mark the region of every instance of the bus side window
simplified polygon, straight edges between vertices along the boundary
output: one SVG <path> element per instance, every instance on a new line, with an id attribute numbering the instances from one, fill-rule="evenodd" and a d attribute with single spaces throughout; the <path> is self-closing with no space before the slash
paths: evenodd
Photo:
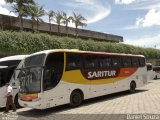
<path id="1" fill-rule="evenodd" d="M 107 57 L 101 57 L 99 60 L 99 64 L 101 68 L 111 68 L 111 59 L 108 55 Z"/>
<path id="2" fill-rule="evenodd" d="M 123 66 L 126 67 L 131 67 L 131 58 L 129 57 L 124 57 L 122 58 L 123 62 Z"/>
<path id="3" fill-rule="evenodd" d="M 2 82 L 1 80 L 1 86 L 3 86 L 7 83 L 9 83 L 13 73 L 14 73 L 14 71 L 16 67 L 17 66 L 11 66 L 7 68 L 4 68 L 2 72 L 1 78 Z"/>
<path id="4" fill-rule="evenodd" d="M 10 60 L 6 61 L 0 62 L 0 66 L 11 66 L 18 65 L 19 64 L 21 60 Z"/>
<path id="5" fill-rule="evenodd" d="M 132 57 L 132 66 L 135 67 L 139 67 L 139 61 L 137 57 Z"/>
<path id="6" fill-rule="evenodd" d="M 149 71 L 153 69 L 154 72 L 156 70 L 152 68 L 152 64 L 146 64 L 147 66 L 147 71 Z"/>
<path id="7" fill-rule="evenodd" d="M 74 70 L 79 69 L 82 67 L 82 62 L 81 61 L 82 55 L 78 53 L 67 53 L 66 56 L 67 54 L 66 61 L 66 71 L 70 70 Z"/>
<path id="8" fill-rule="evenodd" d="M 139 58 L 140 67 L 144 67 L 146 65 L 145 60 L 142 56 L 141 58 Z"/>
<path id="9" fill-rule="evenodd" d="M 86 53 L 84 63 L 85 68 L 98 68 L 98 58 L 97 60 L 98 56 L 94 55 L 87 55 Z"/>
<path id="10" fill-rule="evenodd" d="M 122 66 L 122 64 L 121 57 L 112 57 L 112 65 L 114 68 L 118 68 Z"/>
<path id="11" fill-rule="evenodd" d="M 48 90 L 51 89 L 56 86 L 59 82 L 63 73 L 64 61 L 64 53 L 59 52 L 57 53 L 50 53 L 47 57 L 45 65 L 44 74 L 43 78 L 44 77 L 43 81 L 44 79 L 43 83 L 44 81 L 43 88 L 44 90 Z"/>

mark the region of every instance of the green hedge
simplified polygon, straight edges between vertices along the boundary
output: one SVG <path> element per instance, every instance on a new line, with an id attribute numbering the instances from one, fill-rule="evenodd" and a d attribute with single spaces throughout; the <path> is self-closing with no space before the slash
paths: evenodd
<path id="1" fill-rule="evenodd" d="M 137 54 L 141 54 L 145 55 L 146 58 L 160 58 L 160 51 L 159 49 L 147 48 L 136 47 L 131 45 L 128 45 L 120 43 L 99 42 L 98 41 L 90 40 L 77 39 L 65 37 L 52 36 L 44 33 L 38 33 L 24 32 L 4 31 L 0 31 L 0 55 L 1 53 L 6 54 L 24 54 L 31 53 L 43 50 L 52 49 L 76 49 L 88 51 L 101 51 L 105 52 L 122 53 Z"/>

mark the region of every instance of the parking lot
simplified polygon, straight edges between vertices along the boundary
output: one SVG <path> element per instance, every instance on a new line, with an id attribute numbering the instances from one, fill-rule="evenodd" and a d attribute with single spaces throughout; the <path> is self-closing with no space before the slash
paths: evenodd
<path id="1" fill-rule="evenodd" d="M 137 89 L 136 93 L 132 94 L 128 93 L 129 92 L 124 92 L 108 95 L 84 101 L 84 103 L 79 107 L 75 108 L 71 108 L 67 105 L 56 107 L 45 110 L 36 110 L 28 108 L 22 108 L 17 110 L 17 113 L 11 113 L 5 114 L 2 112 L 6 109 L 0 109 L 0 113 L 2 120 L 6 120 L 10 118 L 21 120 L 34 120 L 38 119 L 42 120 L 46 119 L 47 120 L 63 119 L 78 120 L 100 120 L 111 119 L 116 120 L 116 119 L 120 120 L 127 119 L 132 119 L 136 117 L 140 119 L 152 119 L 150 118 L 160 119 L 160 80 L 151 80 L 145 87 Z M 146 116 L 145 115 L 151 115 L 149 116 L 144 117 Z"/>

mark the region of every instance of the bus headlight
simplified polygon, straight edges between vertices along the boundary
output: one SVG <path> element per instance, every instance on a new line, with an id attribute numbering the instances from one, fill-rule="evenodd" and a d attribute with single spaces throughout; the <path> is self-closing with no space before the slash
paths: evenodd
<path id="1" fill-rule="evenodd" d="M 37 99 L 32 99 L 33 102 L 40 101 L 42 99 L 40 98 L 35 98 Z"/>

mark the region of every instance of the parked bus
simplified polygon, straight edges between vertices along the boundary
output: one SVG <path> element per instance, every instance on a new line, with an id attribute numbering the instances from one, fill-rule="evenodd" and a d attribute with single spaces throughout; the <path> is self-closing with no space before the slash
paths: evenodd
<path id="1" fill-rule="evenodd" d="M 20 70 L 19 77 L 20 81 L 19 102 L 21 106 L 33 108 L 38 109 L 44 109 L 69 103 L 72 106 L 79 106 L 82 102 L 84 100 L 113 93 L 129 90 L 134 93 L 136 88 L 141 87 L 147 84 L 147 70 L 145 61 L 145 57 L 141 55 L 121 54 L 115 53 L 93 52 L 86 51 L 72 50 L 61 50 L 48 50 L 35 53 L 25 58 L 24 65 Z"/>
<path id="2" fill-rule="evenodd" d="M 15 69 L 16 69 L 19 64 L 19 67 L 21 67 L 21 64 L 22 58 L 23 60 L 26 55 L 17 55 L 15 56 L 5 57 L 0 59 L 0 107 L 5 107 L 6 103 L 6 96 L 5 98 L 6 93 L 6 89 L 5 85 L 6 83 L 10 83 L 12 85 L 13 89 L 13 94 L 14 102 L 17 108 L 18 106 L 19 108 L 18 99 L 18 92 L 19 82 L 14 79 L 16 77 L 14 76 L 18 74 L 17 73 L 13 74 Z"/>
<path id="3" fill-rule="evenodd" d="M 160 66 L 155 66 L 154 65 L 153 70 L 155 73 L 154 79 L 160 79 Z"/>
<path id="4" fill-rule="evenodd" d="M 146 63 L 148 76 L 146 77 L 148 77 L 148 81 L 153 80 L 155 77 L 155 70 L 154 72 L 153 67 L 151 63 Z"/>

